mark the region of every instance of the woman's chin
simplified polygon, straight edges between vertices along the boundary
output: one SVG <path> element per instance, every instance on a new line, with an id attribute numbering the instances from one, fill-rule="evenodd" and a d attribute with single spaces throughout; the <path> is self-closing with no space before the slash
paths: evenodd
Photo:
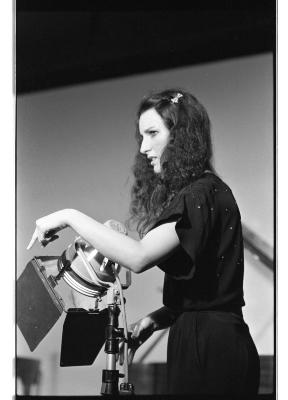
<path id="1" fill-rule="evenodd" d="M 152 168 L 154 169 L 154 173 L 156 174 L 160 174 L 161 170 L 160 166 L 156 165 Z"/>

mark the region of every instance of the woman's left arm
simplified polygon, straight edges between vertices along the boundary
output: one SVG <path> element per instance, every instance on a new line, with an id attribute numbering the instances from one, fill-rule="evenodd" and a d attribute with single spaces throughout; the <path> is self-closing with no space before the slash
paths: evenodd
<path id="1" fill-rule="evenodd" d="M 36 228 L 27 249 L 31 248 L 37 239 L 41 242 L 44 240 L 49 244 L 49 238 L 54 238 L 56 233 L 65 228 L 70 227 L 79 235 L 90 244 L 109 259 L 136 273 L 140 273 L 152 267 L 166 258 L 179 246 L 179 240 L 175 230 L 175 222 L 166 223 L 152 230 L 141 240 L 136 240 L 120 233 L 110 228 L 77 210 L 71 209 L 64 209 L 36 220 Z"/>

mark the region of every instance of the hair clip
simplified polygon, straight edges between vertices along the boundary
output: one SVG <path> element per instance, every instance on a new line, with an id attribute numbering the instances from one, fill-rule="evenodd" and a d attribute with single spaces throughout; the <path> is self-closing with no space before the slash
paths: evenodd
<path id="1" fill-rule="evenodd" d="M 178 93 L 177 94 L 175 97 L 171 98 L 171 103 L 178 103 L 179 99 L 184 96 L 182 95 L 184 94 Z"/>

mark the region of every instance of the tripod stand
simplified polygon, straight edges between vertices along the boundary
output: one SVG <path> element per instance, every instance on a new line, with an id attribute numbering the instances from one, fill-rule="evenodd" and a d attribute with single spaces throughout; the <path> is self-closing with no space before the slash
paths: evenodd
<path id="1" fill-rule="evenodd" d="M 101 395 L 116 395 L 118 394 L 129 395 L 134 393 L 134 388 L 132 384 L 128 382 L 128 375 L 127 344 L 128 340 L 127 333 L 127 329 L 124 335 L 126 321 L 124 321 L 124 329 L 118 328 L 118 319 L 120 312 L 119 303 L 122 302 L 123 312 L 123 316 L 125 319 L 124 300 L 121 291 L 115 286 L 113 286 L 108 289 L 107 295 L 108 317 L 108 322 L 105 333 L 105 345 L 104 350 L 106 354 L 106 368 L 102 372 L 102 378 Z M 119 339 L 124 339 L 124 353 L 124 369 L 126 369 L 125 374 L 120 374 L 116 367 L 116 356 L 119 352 Z M 124 377 L 124 382 L 119 386 L 119 377 Z"/>

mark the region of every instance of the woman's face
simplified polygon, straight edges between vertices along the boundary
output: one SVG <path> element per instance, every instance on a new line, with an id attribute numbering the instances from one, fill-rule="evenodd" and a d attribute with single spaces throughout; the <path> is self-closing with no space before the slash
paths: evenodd
<path id="1" fill-rule="evenodd" d="M 168 143 L 169 139 L 170 133 L 168 129 L 165 125 L 163 120 L 156 110 L 152 108 L 142 113 L 139 119 L 139 131 L 142 138 L 142 143 L 140 149 L 141 154 L 145 154 L 150 161 L 155 173 L 161 173 L 161 168 L 160 159 L 164 149 Z"/>

